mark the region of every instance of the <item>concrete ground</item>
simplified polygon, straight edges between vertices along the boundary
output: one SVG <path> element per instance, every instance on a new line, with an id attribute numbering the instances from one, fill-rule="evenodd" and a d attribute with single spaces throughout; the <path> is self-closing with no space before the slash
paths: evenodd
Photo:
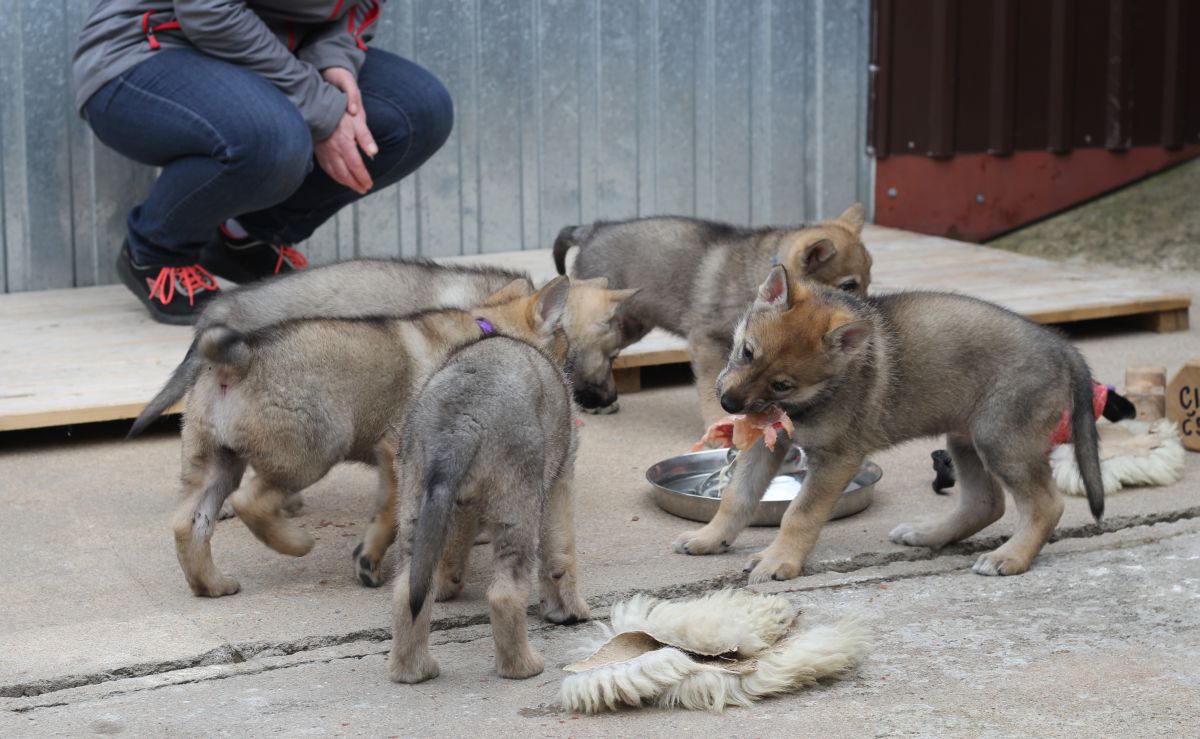
<path id="1" fill-rule="evenodd" d="M 483 595 L 486 566 L 476 566 L 461 600 L 435 607 L 435 651 L 443 676 L 417 687 L 390 684 L 385 670 L 390 592 L 360 587 L 351 575 L 350 552 L 368 516 L 375 478 L 366 468 L 343 466 L 305 494 L 309 504 L 299 520 L 320 539 L 309 556 L 293 560 L 266 550 L 237 520 L 220 523 L 213 545 L 217 564 L 243 584 L 240 594 L 215 600 L 192 598 L 177 567 L 167 523 L 178 494 L 179 436 L 168 427 L 134 442 L 120 441 L 120 426 L 0 435 L 0 736 L 58 733 L 419 735 L 512 734 L 565 735 L 755 734 L 888 735 L 1198 735 L 1200 721 L 1200 454 L 1189 454 L 1185 480 L 1168 488 L 1123 491 L 1110 497 L 1104 525 L 1092 526 L 1084 500 L 1070 498 L 1057 538 L 1025 576 L 987 579 L 968 572 L 974 553 L 993 547 L 1012 530 L 1012 514 L 970 541 L 939 552 L 893 545 L 886 534 L 896 523 L 948 511 L 955 499 L 931 493 L 929 457 L 938 440 L 912 442 L 875 456 L 885 475 L 867 512 L 827 526 L 803 578 L 765 588 L 787 594 L 815 624 L 861 610 L 873 620 L 878 642 L 863 664 L 843 680 L 723 715 L 645 710 L 595 717 L 567 715 L 555 708 L 562 667 L 594 626 L 554 627 L 530 620 L 548 669 L 533 679 L 514 683 L 495 677 Z M 673 536 L 693 525 L 656 509 L 642 474 L 653 461 L 684 451 L 702 430 L 693 388 L 676 383 L 624 397 L 619 415 L 585 418 L 577 477 L 579 554 L 583 592 L 601 617 L 610 603 L 639 591 L 673 597 L 741 583 L 744 557 L 770 542 L 774 529 L 750 529 L 727 556 L 687 557 L 670 551 Z M 1200 351 L 1200 328 L 1177 334 L 1142 333 L 1111 325 L 1079 328 L 1072 334 L 1101 380 L 1121 384 L 1128 364 L 1161 363 L 1173 370 Z M 1174 288 L 1194 290 L 1200 274 L 1180 272 L 1160 276 Z"/>

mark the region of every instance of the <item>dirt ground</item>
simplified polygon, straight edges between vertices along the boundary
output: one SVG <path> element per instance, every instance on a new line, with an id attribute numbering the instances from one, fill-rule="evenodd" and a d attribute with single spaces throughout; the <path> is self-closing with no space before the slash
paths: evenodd
<path id="1" fill-rule="evenodd" d="M 1090 263 L 1098 262 L 1144 269 L 1173 270 L 1200 270 L 1200 159 L 1195 159 L 1044 220 L 991 241 L 988 245 L 1034 256 Z"/>

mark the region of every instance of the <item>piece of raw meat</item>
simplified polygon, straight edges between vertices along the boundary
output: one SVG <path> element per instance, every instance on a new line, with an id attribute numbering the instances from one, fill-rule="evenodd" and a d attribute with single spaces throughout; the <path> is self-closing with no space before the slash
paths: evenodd
<path id="1" fill-rule="evenodd" d="M 740 451 L 745 451 L 761 438 L 768 449 L 773 451 L 778 438 L 778 431 L 783 429 L 790 438 L 794 433 L 794 427 L 789 417 L 777 406 L 773 406 L 769 411 L 762 413 L 736 414 L 725 417 L 712 424 L 701 439 L 690 450 L 697 451 L 711 447 L 725 447 L 734 446 Z"/>

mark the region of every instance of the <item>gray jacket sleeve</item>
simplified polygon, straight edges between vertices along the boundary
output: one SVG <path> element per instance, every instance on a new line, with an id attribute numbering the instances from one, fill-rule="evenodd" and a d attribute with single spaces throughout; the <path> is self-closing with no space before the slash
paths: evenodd
<path id="1" fill-rule="evenodd" d="M 297 108 L 308 125 L 315 140 L 320 141 L 332 134 L 346 109 L 347 102 L 344 94 L 321 77 L 318 67 L 293 55 L 258 16 L 246 6 L 245 0 L 174 0 L 174 10 L 182 32 L 195 47 L 213 56 L 230 62 L 259 74 L 281 90 Z"/>
<path id="2" fill-rule="evenodd" d="M 331 67 L 339 67 L 349 70 L 357 78 L 365 59 L 365 52 L 359 48 L 354 35 L 349 31 L 345 19 L 324 24 L 309 32 L 296 54 L 298 58 L 310 64 L 318 70 L 324 70 Z"/>

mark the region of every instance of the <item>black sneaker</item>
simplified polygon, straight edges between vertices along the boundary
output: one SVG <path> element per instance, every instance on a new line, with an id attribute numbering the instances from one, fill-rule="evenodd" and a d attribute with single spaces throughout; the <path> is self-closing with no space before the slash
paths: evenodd
<path id="1" fill-rule="evenodd" d="M 219 236 L 206 246 L 200 257 L 200 263 L 214 274 L 239 284 L 253 282 L 268 276 L 302 270 L 309 266 L 306 257 L 292 246 L 271 244 L 251 237 L 236 239 L 230 236 L 223 225 L 219 227 Z"/>
<path id="2" fill-rule="evenodd" d="M 122 247 L 117 260 L 117 271 L 122 281 L 147 308 L 155 322 L 177 325 L 189 325 L 194 323 L 197 317 L 209 300 L 215 297 L 219 288 L 213 276 L 200 264 L 184 267 L 143 267 L 133 262 L 127 241 Z"/>

